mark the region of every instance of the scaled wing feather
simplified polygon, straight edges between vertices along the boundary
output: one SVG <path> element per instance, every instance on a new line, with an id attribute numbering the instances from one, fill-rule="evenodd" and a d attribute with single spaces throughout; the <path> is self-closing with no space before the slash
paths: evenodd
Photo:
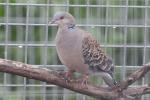
<path id="1" fill-rule="evenodd" d="M 89 36 L 87 37 L 85 37 L 82 42 L 82 53 L 84 58 L 85 64 L 88 64 L 89 65 L 89 69 L 90 69 L 95 72 L 96 71 L 102 71 L 107 72 L 112 75 L 113 71 L 114 71 L 114 67 L 112 63 L 112 60 L 108 57 L 107 57 L 96 40 Z"/>

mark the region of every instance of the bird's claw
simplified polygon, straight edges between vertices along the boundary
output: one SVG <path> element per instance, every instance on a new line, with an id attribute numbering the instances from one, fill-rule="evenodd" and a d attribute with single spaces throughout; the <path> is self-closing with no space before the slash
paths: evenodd
<path id="1" fill-rule="evenodd" d="M 82 88 L 87 88 L 88 80 L 88 75 L 84 75 L 78 82 L 79 82 L 79 87 Z"/>
<path id="2" fill-rule="evenodd" d="M 63 78 L 65 80 L 66 84 L 68 84 L 69 85 L 72 81 L 73 83 L 72 74 L 70 71 L 66 71 L 68 72 L 65 72 L 65 74 Z"/>
<path id="3" fill-rule="evenodd" d="M 88 81 L 88 77 L 90 76 L 86 75 L 83 75 L 82 78 L 78 79 L 79 80 L 74 80 L 72 77 L 72 73 L 69 71 L 68 71 L 64 73 L 63 78 L 64 79 L 66 84 L 69 85 L 73 82 L 77 82 L 78 83 L 78 87 L 83 88 L 87 88 Z"/>
<path id="4" fill-rule="evenodd" d="M 117 83 L 112 87 L 112 90 L 117 91 L 121 91 L 120 85 L 121 84 Z"/>

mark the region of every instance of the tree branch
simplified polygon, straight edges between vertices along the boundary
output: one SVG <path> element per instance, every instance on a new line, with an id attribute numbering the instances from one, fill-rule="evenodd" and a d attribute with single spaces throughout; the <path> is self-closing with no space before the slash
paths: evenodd
<path id="1" fill-rule="evenodd" d="M 140 87 L 134 87 L 128 88 L 125 92 L 125 94 L 133 96 L 139 95 L 150 94 L 150 86 L 142 86 Z"/>
<path id="2" fill-rule="evenodd" d="M 26 78 L 34 79 L 49 83 L 63 87 L 79 93 L 85 94 L 86 95 L 95 97 L 108 98 L 108 99 L 115 96 L 115 95 L 111 90 L 110 93 L 108 88 L 101 88 L 95 87 L 91 85 L 88 85 L 87 88 L 83 88 L 79 87 L 79 84 L 78 83 L 66 84 L 65 80 L 63 79 L 62 78 L 59 72 L 46 69 L 47 68 L 41 68 L 37 66 L 30 65 L 19 62 L 18 62 L 4 59 L 0 59 L 0 72 L 4 72 L 14 74 L 21 76 L 28 77 Z"/>
<path id="3" fill-rule="evenodd" d="M 150 63 L 148 63 L 144 65 L 145 66 L 141 68 L 133 73 L 125 80 L 120 83 L 121 90 L 123 90 L 127 88 L 128 86 L 132 84 L 139 79 L 143 77 L 144 77 L 145 74 L 150 71 Z"/>
<path id="4" fill-rule="evenodd" d="M 19 62 L 4 59 L 0 59 L 0 72 L 4 72 L 14 74 L 21 76 L 23 76 L 29 78 L 38 80 L 56 85 L 60 86 L 64 88 L 66 88 L 79 93 L 94 97 L 99 98 L 100 98 L 103 100 L 120 100 L 120 98 L 125 98 L 122 100 L 137 100 L 135 99 L 128 99 L 129 96 L 131 96 L 135 97 L 137 93 L 138 94 L 142 94 L 141 95 L 150 93 L 150 88 L 149 86 L 145 87 L 132 88 L 128 88 L 128 86 L 137 80 L 145 75 L 150 69 L 150 64 L 148 64 L 146 65 L 129 76 L 127 80 L 121 82 L 120 87 L 117 87 L 122 89 L 122 91 L 125 90 L 124 92 L 124 95 L 123 95 L 119 92 L 111 89 L 108 87 L 97 87 L 90 84 L 87 85 L 87 88 L 81 88 L 79 83 L 75 82 L 71 82 L 71 84 L 66 84 L 66 83 L 62 76 L 62 72 L 55 71 L 53 70 L 49 70 L 45 68 L 41 68 L 37 66 L 30 65 Z M 124 89 L 128 89 L 126 90 Z"/>

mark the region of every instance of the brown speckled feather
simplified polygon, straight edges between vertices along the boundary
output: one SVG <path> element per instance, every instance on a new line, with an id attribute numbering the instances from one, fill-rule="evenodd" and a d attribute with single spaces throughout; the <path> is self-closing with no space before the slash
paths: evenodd
<path id="1" fill-rule="evenodd" d="M 114 72 L 114 67 L 112 63 L 112 60 L 105 55 L 105 54 L 101 48 L 97 41 L 89 36 L 90 37 L 85 37 L 82 42 L 83 42 L 82 47 L 82 51 L 85 63 L 89 65 L 89 69 L 93 71 L 94 72 L 103 71 L 109 73 L 112 77 L 113 70 Z"/>

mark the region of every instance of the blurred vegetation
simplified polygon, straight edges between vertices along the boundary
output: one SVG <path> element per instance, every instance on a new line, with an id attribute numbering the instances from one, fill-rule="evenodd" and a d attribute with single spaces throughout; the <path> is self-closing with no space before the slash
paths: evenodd
<path id="1" fill-rule="evenodd" d="M 81 25 L 80 27 L 92 33 L 98 41 L 103 47 L 106 52 L 111 56 L 116 66 L 140 66 L 144 63 L 149 61 L 150 57 L 150 50 L 147 46 L 150 42 L 150 27 L 146 27 L 150 25 L 150 9 L 142 6 L 150 6 L 150 0 L 146 4 L 146 0 L 0 0 L 0 58 L 5 58 L 25 62 L 30 64 L 41 65 L 53 65 L 62 64 L 59 60 L 54 46 L 55 44 L 55 38 L 57 30 L 57 26 L 48 26 L 47 24 L 55 12 L 60 11 L 67 11 L 75 16 L 77 25 Z M 2 92 L 0 92 L 0 100 L 17 100 L 23 100 L 23 96 L 22 94 L 26 94 L 26 100 L 43 100 L 47 99 L 52 100 L 81 100 L 85 98 L 85 100 L 94 100 L 86 96 L 80 95 L 58 87 L 53 86 L 49 86 L 45 87 L 43 83 L 38 81 L 27 79 L 14 75 L 0 73 L 0 85 L 6 85 L 17 84 L 23 86 L 16 86 L 0 87 L 0 90 L 5 90 Z M 116 76 L 117 81 L 122 80 L 123 73 L 126 77 L 137 68 L 129 68 L 122 72 L 125 67 L 120 67 L 116 69 L 115 77 Z M 97 78 L 97 76 L 92 76 L 89 81 L 96 85 L 103 84 L 102 80 Z M 145 80 L 145 82 L 149 81 L 148 76 L 144 80 L 140 80 L 134 85 L 141 85 Z M 33 86 L 26 86 L 31 84 L 36 85 L 42 85 L 44 86 Z M 57 4 L 60 6 L 49 6 L 52 4 Z M 7 1 L 10 5 L 5 5 Z M 68 5 L 77 5 L 75 6 L 66 6 Z M 79 5 L 87 5 L 85 6 L 77 6 Z M 7 93 L 7 96 L 2 96 Z M 8 22 L 10 25 L 5 24 Z M 24 83 L 26 85 L 24 88 Z M 144 100 L 149 100 L 145 98 Z M 24 93 L 24 89 L 26 90 Z M 38 5 L 31 5 L 36 4 Z"/>

